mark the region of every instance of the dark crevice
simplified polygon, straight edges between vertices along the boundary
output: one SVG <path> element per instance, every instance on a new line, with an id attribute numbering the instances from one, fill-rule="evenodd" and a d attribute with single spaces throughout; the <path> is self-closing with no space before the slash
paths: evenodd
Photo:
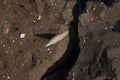
<path id="1" fill-rule="evenodd" d="M 19 31 L 19 28 L 15 28 L 16 31 Z"/>
<path id="2" fill-rule="evenodd" d="M 30 3 L 34 3 L 36 1 L 34 0 L 29 0 Z"/>
<path id="3" fill-rule="evenodd" d="M 111 79 L 104 79 L 107 80 L 113 80 Z"/>
<path id="4" fill-rule="evenodd" d="M 33 34 L 36 36 L 41 37 L 46 39 L 50 39 L 57 34 L 44 33 L 45 34 Z"/>
<path id="5" fill-rule="evenodd" d="M 106 6 L 111 7 L 115 4 L 114 3 L 118 2 L 116 1 L 118 0 L 101 0 Z"/>
<path id="6" fill-rule="evenodd" d="M 21 53 L 23 53 L 23 50 L 18 51 Z"/>
<path id="7" fill-rule="evenodd" d="M 63 77 L 62 80 L 67 80 L 66 79 L 66 78 L 68 75 L 69 71 L 73 68 L 74 64 L 76 61 L 80 52 L 79 43 L 78 25 L 79 21 L 78 19 L 79 15 L 86 12 L 86 5 L 87 1 L 91 1 L 89 0 L 77 0 L 77 1 L 74 7 L 73 8 L 73 19 L 70 23 L 69 30 L 69 41 L 67 49 L 64 54 L 62 58 L 54 63 L 46 72 L 41 79 L 42 80 L 54 80 L 57 75 L 57 77 L 58 79 L 56 80 L 61 80 L 61 78 L 59 77 L 62 77 L 58 75 L 63 74 L 65 75 L 61 76 Z M 100 1 L 104 2 L 105 5 L 109 7 L 113 5 L 114 2 L 115 4 L 115 0 L 107 1 L 109 0 L 91 0 L 93 1 L 102 2 Z M 108 61 L 107 63 L 107 59 L 106 55 L 107 56 L 106 52 L 104 52 L 103 53 L 101 60 L 100 60 L 102 65 L 104 65 L 101 67 L 104 67 L 105 62 L 107 65 Z M 96 76 L 100 75 L 101 73 L 99 70 L 98 74 L 96 71 Z M 89 70 L 90 71 L 89 73 L 91 76 L 91 71 Z M 51 75 L 54 75 L 55 73 L 55 76 L 54 76 Z M 111 69 L 107 70 L 110 71 L 110 70 Z M 110 74 L 112 74 L 111 71 Z M 48 76 L 53 76 L 51 77 Z M 106 49 L 104 50 L 106 51 Z M 110 66 L 109 64 L 108 66 Z"/>
<path id="8" fill-rule="evenodd" d="M 104 80 L 111 80 L 116 77 L 116 75 L 112 68 L 111 61 L 108 59 L 107 54 L 107 48 L 105 48 L 102 55 L 100 59 L 101 67 L 101 68 L 106 71 L 103 72 L 106 72 L 106 76 L 110 78 L 111 79 L 107 79 L 107 78 Z"/>
<path id="9" fill-rule="evenodd" d="M 120 32 L 120 20 L 118 20 L 112 30 L 114 32 Z"/>
<path id="10" fill-rule="evenodd" d="M 107 55 L 106 50 L 108 49 L 104 49 L 103 53 L 100 59 L 100 61 L 102 65 L 102 67 L 105 63 L 109 62 L 107 60 Z"/>
<path id="11" fill-rule="evenodd" d="M 73 21 L 70 22 L 69 33 L 69 41 L 67 49 L 64 54 L 62 58 L 56 62 L 55 61 L 54 65 L 51 66 L 44 75 L 41 80 L 45 80 L 44 79 L 46 76 L 46 80 L 53 80 L 55 76 L 54 76 L 51 78 L 49 78 L 49 74 L 50 75 L 55 73 L 58 74 L 58 80 L 59 80 L 59 74 L 61 73 L 57 73 L 58 71 L 62 70 L 62 72 L 60 72 L 65 75 L 63 77 L 65 78 L 62 80 L 66 80 L 67 75 L 68 77 L 68 72 L 70 71 L 74 64 L 78 56 L 79 52 L 79 44 L 78 29 L 78 17 L 81 11 L 77 11 L 80 10 L 84 9 L 83 8 L 79 9 L 80 7 L 79 3 L 77 2 L 73 9 Z"/>
<path id="12" fill-rule="evenodd" d="M 21 4 L 20 3 L 19 7 L 24 8 L 25 6 Z"/>
<path id="13" fill-rule="evenodd" d="M 19 4 L 19 7 L 25 11 L 26 13 L 30 13 L 29 12 L 26 7 L 22 4 Z"/>
<path id="14" fill-rule="evenodd" d="M 33 68 L 37 63 L 37 61 L 34 55 L 32 55 L 32 61 L 31 68 Z"/>
<path id="15" fill-rule="evenodd" d="M 102 54 L 98 63 L 96 62 L 90 65 L 89 69 L 88 67 L 89 77 L 90 75 L 91 80 L 93 80 L 98 77 L 103 76 L 101 75 L 106 74 L 106 76 L 105 80 L 114 80 L 112 79 L 116 77 L 116 76 L 113 70 L 112 69 L 111 63 L 110 62 L 108 58 L 107 57 L 107 48 L 105 48 L 102 53 Z M 95 76 L 91 73 L 95 72 L 92 70 L 92 66 L 95 65 L 96 67 L 96 72 Z M 98 65 L 99 67 L 97 67 Z M 96 61 L 96 60 L 95 59 L 95 61 Z M 101 65 L 102 66 L 100 66 L 100 65 Z M 95 70 L 95 67 L 94 68 Z"/>
<path id="16" fill-rule="evenodd" d="M 76 1 L 81 2 L 81 7 L 82 5 L 83 9 L 86 9 L 86 3 L 89 1 L 94 1 L 100 3 L 98 2 L 103 2 L 108 8 L 113 6 L 117 1 L 118 3 L 118 0 L 78 0 Z"/>

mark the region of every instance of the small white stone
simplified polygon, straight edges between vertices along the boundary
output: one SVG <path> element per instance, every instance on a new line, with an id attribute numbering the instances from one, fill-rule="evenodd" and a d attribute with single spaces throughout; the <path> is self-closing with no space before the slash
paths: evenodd
<path id="1" fill-rule="evenodd" d="M 4 43 L 3 46 L 4 47 L 5 47 Z"/>
<path id="2" fill-rule="evenodd" d="M 93 10 L 94 11 L 97 9 L 94 7 Z"/>
<path id="3" fill-rule="evenodd" d="M 13 44 L 15 41 L 16 40 L 12 40 Z"/>
<path id="4" fill-rule="evenodd" d="M 5 51 L 5 53 L 8 53 L 8 51 Z"/>
<path id="5" fill-rule="evenodd" d="M 37 21 L 34 20 L 33 22 L 35 23 Z"/>
<path id="6" fill-rule="evenodd" d="M 49 51 L 50 51 L 50 48 L 46 49 Z"/>
<path id="7" fill-rule="evenodd" d="M 7 78 L 10 79 L 9 75 Z"/>
<path id="8" fill-rule="evenodd" d="M 11 7 L 10 3 L 8 6 Z"/>
<path id="9" fill-rule="evenodd" d="M 67 11 L 71 12 L 73 10 L 70 9 Z"/>
<path id="10" fill-rule="evenodd" d="M 70 4 L 67 4 L 67 6 L 70 6 Z"/>
<path id="11" fill-rule="evenodd" d="M 38 20 L 41 20 L 42 16 L 40 14 L 38 17 Z"/>
<path id="12" fill-rule="evenodd" d="M 102 1 L 101 4 L 104 4 Z"/>
<path id="13" fill-rule="evenodd" d="M 6 25 L 8 22 L 6 19 L 5 21 Z"/>
<path id="14" fill-rule="evenodd" d="M 106 27 L 103 29 L 107 30 L 109 28 Z"/>
<path id="15" fill-rule="evenodd" d="M 25 33 L 21 33 L 20 36 L 20 38 L 25 38 L 26 33 L 25 35 Z"/>
<path id="16" fill-rule="evenodd" d="M 52 51 L 49 51 L 49 53 L 52 53 Z"/>

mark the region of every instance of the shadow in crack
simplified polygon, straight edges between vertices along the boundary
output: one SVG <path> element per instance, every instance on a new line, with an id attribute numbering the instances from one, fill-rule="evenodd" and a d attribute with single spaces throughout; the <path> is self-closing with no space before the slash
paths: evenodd
<path id="1" fill-rule="evenodd" d="M 116 4 L 117 0 L 100 0 L 102 2 L 108 7 L 112 7 L 114 4 L 115 2 Z M 99 1 L 99 0 L 98 0 L 98 1 Z"/>
<path id="2" fill-rule="evenodd" d="M 86 2 L 90 0 L 77 0 L 76 4 L 73 8 L 73 21 L 70 22 L 69 33 L 69 41 L 67 49 L 62 58 L 54 63 L 47 71 L 43 76 L 41 79 L 42 80 L 56 80 L 54 79 L 61 80 L 66 80 L 66 76 L 67 77 L 69 72 L 74 65 L 74 64 L 76 61 L 80 52 L 79 43 L 78 28 L 78 22 L 79 24 L 78 16 L 83 13 L 86 12 Z M 108 4 L 108 3 L 105 2 L 105 0 L 92 0 L 95 1 L 103 1 L 108 7 L 112 5 L 112 3 L 115 1 L 113 0 L 112 0 L 113 2 Z"/>
<path id="3" fill-rule="evenodd" d="M 120 20 L 118 20 L 112 30 L 114 32 L 120 32 Z"/>
<path id="4" fill-rule="evenodd" d="M 56 34 L 45 33 L 43 34 L 33 34 L 36 36 L 47 39 L 50 39 L 56 35 Z"/>
<path id="5" fill-rule="evenodd" d="M 83 2 L 81 4 L 83 9 L 84 8 L 85 9 L 86 4 L 84 4 L 88 1 L 94 1 L 100 3 L 98 2 L 102 2 L 108 7 L 112 7 L 114 4 L 115 3 L 119 1 L 120 0 L 76 0 L 79 2 Z"/>
<path id="6" fill-rule="evenodd" d="M 66 78 L 68 75 L 69 70 L 73 67 L 74 63 L 76 60 L 79 54 L 80 49 L 79 48 L 79 44 L 78 29 L 78 18 L 79 14 L 83 13 L 85 10 L 84 10 L 85 8 L 84 7 L 80 8 L 81 5 L 79 5 L 80 3 L 78 0 L 76 4 L 73 8 L 73 20 L 74 21 L 70 22 L 69 33 L 69 41 L 67 49 L 64 54 L 62 58 L 53 64 L 47 71 L 44 75 L 41 80 L 45 80 L 43 79 L 46 78 L 46 80 L 56 80 L 54 79 L 61 80 L 66 80 Z"/>

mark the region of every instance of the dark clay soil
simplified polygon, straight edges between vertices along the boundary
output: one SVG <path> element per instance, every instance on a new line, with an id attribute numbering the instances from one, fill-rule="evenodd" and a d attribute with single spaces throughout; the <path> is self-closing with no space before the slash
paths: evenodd
<path id="1" fill-rule="evenodd" d="M 120 80 L 120 40 L 120 2 L 116 0 L 91 0 L 93 1 L 85 0 L 0 0 L 0 80 Z M 67 30 L 69 30 L 69 35 L 65 39 L 58 43 L 49 47 L 44 47 L 47 43 L 53 36 L 57 34 L 62 33 Z"/>

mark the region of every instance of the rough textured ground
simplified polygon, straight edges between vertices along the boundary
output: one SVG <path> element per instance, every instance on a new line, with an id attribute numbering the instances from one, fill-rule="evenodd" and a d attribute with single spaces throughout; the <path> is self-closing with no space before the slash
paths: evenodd
<path id="1" fill-rule="evenodd" d="M 93 2 L 86 0 L 21 0 L 0 0 L 0 80 L 67 80 L 65 79 L 72 80 L 120 80 L 120 59 L 119 61 L 120 55 L 120 26 L 120 13 L 119 9 L 120 5 L 120 2 L 116 2 L 115 0 L 95 0 L 98 2 Z M 49 47 L 45 47 L 46 43 L 56 34 L 62 33 L 67 30 L 69 30 L 69 35 L 65 39 L 58 43 L 54 45 Z M 26 36 L 21 37 L 22 33 Z"/>

